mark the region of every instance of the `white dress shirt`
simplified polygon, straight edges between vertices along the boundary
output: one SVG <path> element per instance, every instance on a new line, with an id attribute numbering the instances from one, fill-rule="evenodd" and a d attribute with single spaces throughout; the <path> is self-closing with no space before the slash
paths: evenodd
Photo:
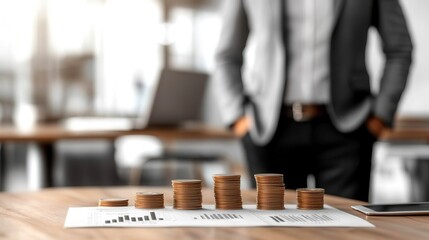
<path id="1" fill-rule="evenodd" d="M 287 72 L 285 102 L 287 104 L 298 103 L 325 104 L 329 102 L 330 98 L 329 86 L 330 76 L 330 44 L 332 32 L 334 24 L 334 0 L 286 0 L 286 9 L 287 60 L 288 61 Z"/>

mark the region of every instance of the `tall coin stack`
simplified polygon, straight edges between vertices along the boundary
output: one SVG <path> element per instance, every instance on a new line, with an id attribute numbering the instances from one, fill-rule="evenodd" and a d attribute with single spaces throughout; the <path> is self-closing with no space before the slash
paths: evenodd
<path id="1" fill-rule="evenodd" d="M 296 190 L 297 196 L 297 207 L 298 209 L 309 210 L 314 210 L 323 209 L 324 203 L 324 189 L 320 188 L 301 188 Z"/>
<path id="2" fill-rule="evenodd" d="M 174 199 L 173 206 L 176 209 L 183 210 L 187 210 L 202 209 L 202 196 L 201 189 L 202 187 L 201 180 L 172 180 L 173 194 Z"/>
<path id="3" fill-rule="evenodd" d="M 279 210 L 284 209 L 284 196 L 285 186 L 283 180 L 283 174 L 255 174 L 255 177 L 257 185 L 257 209 L 264 210 Z"/>
<path id="4" fill-rule="evenodd" d="M 136 208 L 147 209 L 164 208 L 164 194 L 160 193 L 150 192 L 137 192 L 135 198 L 135 206 Z"/>
<path id="5" fill-rule="evenodd" d="M 98 206 L 105 207 L 119 207 L 128 206 L 128 199 L 122 198 L 100 198 L 98 204 Z"/>
<path id="6" fill-rule="evenodd" d="M 238 209 L 242 209 L 242 200 L 240 186 L 240 175 L 229 175 L 219 174 L 213 176 L 214 184 L 214 192 L 216 207 L 216 209 L 229 210 Z"/>

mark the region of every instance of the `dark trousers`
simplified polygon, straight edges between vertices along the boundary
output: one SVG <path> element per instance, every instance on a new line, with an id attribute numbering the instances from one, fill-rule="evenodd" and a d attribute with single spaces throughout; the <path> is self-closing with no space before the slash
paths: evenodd
<path id="1" fill-rule="evenodd" d="M 284 116 L 280 117 L 280 122 L 275 135 L 271 142 L 265 146 L 256 146 L 247 134 L 242 140 L 247 159 L 249 172 L 252 177 L 257 173 L 283 173 L 286 189 L 293 189 L 307 187 L 307 178 L 309 174 L 315 175 L 316 187 L 324 188 L 326 193 L 330 194 L 364 201 L 368 201 L 368 197 L 371 165 L 372 147 L 376 139 L 364 126 L 351 133 L 340 133 L 333 125 L 329 118 L 326 114 L 318 118 L 305 122 L 296 122 Z M 252 178 L 252 186 L 255 187 L 255 182 Z"/>

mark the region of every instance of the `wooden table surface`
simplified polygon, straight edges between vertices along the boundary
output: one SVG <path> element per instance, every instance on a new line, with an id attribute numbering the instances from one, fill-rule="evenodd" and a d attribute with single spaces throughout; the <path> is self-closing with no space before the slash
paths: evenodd
<path id="1" fill-rule="evenodd" d="M 23 131 L 11 125 L 0 125 L 0 142 L 9 141 L 23 141 L 28 142 L 30 141 L 42 143 L 49 143 L 66 139 L 103 139 L 112 140 L 122 136 L 133 135 L 149 135 L 157 137 L 163 140 L 175 140 L 179 139 L 183 140 L 192 139 L 235 139 L 234 135 L 230 132 L 220 128 L 205 126 L 185 127 L 181 128 L 177 127 L 150 127 L 143 129 L 117 130 L 91 130 L 79 131 L 71 130 L 59 124 L 40 124 L 29 130 Z"/>
<path id="2" fill-rule="evenodd" d="M 379 140 L 381 141 L 394 142 L 414 142 L 429 143 L 429 128 L 409 128 L 405 129 L 399 129 L 387 130 L 383 132 Z"/>
<path id="3" fill-rule="evenodd" d="M 75 131 L 69 130 L 59 125 L 52 124 L 50 125 L 41 125 L 29 131 L 20 131 L 16 128 L 12 126 L 0 126 L 0 142 L 27 142 L 50 143 L 60 140 L 69 139 L 102 139 L 113 140 L 119 137 L 129 135 L 148 135 L 157 137 L 163 140 L 175 140 L 179 139 L 183 140 L 202 139 L 235 139 L 233 134 L 223 129 L 202 127 L 194 128 L 166 128 L 152 127 L 145 129 L 91 131 Z M 382 141 L 415 141 L 429 143 L 429 128 L 422 128 L 410 127 L 408 128 L 400 128 L 384 131 L 379 139 Z"/>
<path id="4" fill-rule="evenodd" d="M 13 141 L 21 141 L 27 142 L 31 141 L 41 143 L 49 143 L 64 139 L 115 139 L 122 136 L 129 135 L 149 135 L 157 137 L 163 140 L 175 140 L 180 139 L 184 140 L 191 139 L 235 139 L 234 135 L 230 132 L 224 129 L 211 127 L 203 125 L 199 125 L 192 127 L 185 128 L 169 127 L 151 127 L 144 129 L 116 130 L 106 130 L 76 131 L 70 130 L 57 122 L 52 124 L 42 124 L 36 125 L 32 130 L 22 131 L 12 125 L 0 125 L 0 142 Z M 429 143 L 429 119 L 403 118 L 397 120 L 394 129 L 384 131 L 379 139 L 382 141 L 415 141 Z"/>
<path id="5" fill-rule="evenodd" d="M 384 131 L 380 138 L 381 141 L 394 142 L 416 142 L 429 143 L 429 118 L 427 117 L 398 116 L 395 120 L 395 125 L 394 129 Z"/>
<path id="6" fill-rule="evenodd" d="M 249 239 L 253 240 L 266 239 L 272 240 L 277 239 L 354 239 L 358 240 L 383 239 L 393 240 L 398 239 L 429 239 L 429 216 L 399 217 L 368 217 L 351 209 L 349 206 L 362 203 L 357 201 L 326 195 L 325 202 L 339 209 L 365 219 L 374 224 L 376 228 L 281 228 L 277 227 L 245 228 L 116 228 L 93 228 L 67 229 L 63 227 L 68 207 L 77 206 L 95 206 L 99 197 L 126 197 L 132 201 L 135 192 L 142 191 L 159 191 L 165 193 L 166 205 L 171 205 L 172 199 L 172 193 L 171 188 L 125 187 L 117 187 L 115 188 L 70 188 L 50 189 L 29 193 L 0 193 L 0 239 L 118 239 L 149 239 L 164 240 L 187 239 L 191 240 L 210 239 L 237 239 L 244 240 Z M 254 204 L 256 192 L 252 190 L 242 191 L 244 204 Z M 214 201 L 211 189 L 204 189 L 203 194 L 204 204 L 212 204 Z M 287 190 L 285 198 L 287 203 L 295 203 L 295 193 Z"/>
<path id="7" fill-rule="evenodd" d="M 45 178 L 46 186 L 53 186 L 52 174 L 54 150 L 53 143 L 62 140 L 76 140 L 93 139 L 114 140 L 122 136 L 141 135 L 147 135 L 156 137 L 163 141 L 167 144 L 179 140 L 232 140 L 236 139 L 233 133 L 222 128 L 209 126 L 202 124 L 198 124 L 181 127 L 150 127 L 142 129 L 116 130 L 92 130 L 78 131 L 69 129 L 59 123 L 54 123 L 50 124 L 39 124 L 30 129 L 23 131 L 12 125 L 0 125 L 0 143 L 17 142 L 33 142 L 38 144 L 41 153 L 46 174 Z M 0 191 L 4 190 L 5 162 L 5 148 L 0 146 Z"/>

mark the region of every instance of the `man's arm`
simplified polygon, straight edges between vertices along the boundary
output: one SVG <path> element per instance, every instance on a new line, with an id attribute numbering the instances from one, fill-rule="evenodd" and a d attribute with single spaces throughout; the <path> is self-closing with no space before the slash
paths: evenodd
<path id="1" fill-rule="evenodd" d="M 224 0 L 223 25 L 216 56 L 216 68 L 213 80 L 214 91 L 217 100 L 220 107 L 223 123 L 228 126 L 232 126 L 238 119 L 244 115 L 244 103 L 245 99 L 242 80 L 241 71 L 243 63 L 243 53 L 247 40 L 249 29 L 246 15 L 242 0 Z"/>
<path id="2" fill-rule="evenodd" d="M 412 59 L 412 43 L 407 26 L 404 15 L 398 0 L 376 0 L 374 7 L 373 24 L 377 29 L 380 35 L 382 42 L 383 50 L 386 60 L 384 71 L 381 81 L 380 89 L 379 93 L 376 97 L 373 112 L 376 117 L 382 120 L 383 123 L 390 127 L 392 126 L 398 103 L 405 88 Z"/>

